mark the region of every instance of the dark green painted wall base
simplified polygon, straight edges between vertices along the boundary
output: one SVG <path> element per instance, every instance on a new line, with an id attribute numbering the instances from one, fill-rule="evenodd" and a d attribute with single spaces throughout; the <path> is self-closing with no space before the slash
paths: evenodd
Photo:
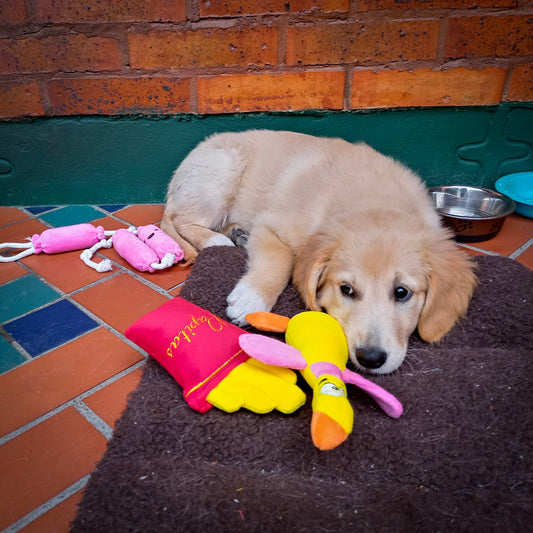
<path id="1" fill-rule="evenodd" d="M 533 103 L 517 105 L 505 105 L 487 108 L 446 108 L 327 113 L 323 112 L 201 116 L 129 117 L 84 117 L 50 118 L 0 123 L 0 205 L 94 204 L 117 203 L 155 203 L 164 201 L 166 186 L 173 170 L 193 147 L 206 136 L 215 132 L 263 128 L 298 131 L 316 135 L 337 136 L 350 141 L 363 140 L 375 148 L 402 161 L 420 174 L 428 186 L 456 183 L 492 187 L 497 178 L 508 173 L 533 169 Z"/>

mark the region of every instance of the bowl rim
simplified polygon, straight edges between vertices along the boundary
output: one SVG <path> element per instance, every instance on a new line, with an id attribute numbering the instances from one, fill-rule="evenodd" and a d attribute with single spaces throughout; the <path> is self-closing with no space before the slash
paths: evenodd
<path id="1" fill-rule="evenodd" d="M 495 182 L 495 186 L 499 192 L 518 202 L 525 204 L 529 206 L 533 206 L 533 199 L 521 195 L 513 191 L 513 196 L 509 195 L 508 183 L 516 179 L 525 175 L 529 176 L 533 179 L 533 171 L 523 171 L 525 172 L 520 172 L 508 174 L 501 177 Z"/>
<path id="2" fill-rule="evenodd" d="M 456 184 L 452 184 L 448 185 L 444 185 L 431 187 L 427 190 L 430 194 L 434 192 L 442 192 L 442 189 L 447 188 L 465 188 L 473 190 L 485 192 L 497 198 L 500 198 L 509 203 L 508 209 L 503 213 L 496 215 L 484 217 L 472 216 L 462 216 L 446 213 L 434 206 L 435 210 L 442 216 L 443 216 L 458 220 L 462 220 L 485 221 L 503 218 L 507 217 L 515 211 L 516 205 L 515 201 L 507 195 L 495 190 L 482 187 Z"/>

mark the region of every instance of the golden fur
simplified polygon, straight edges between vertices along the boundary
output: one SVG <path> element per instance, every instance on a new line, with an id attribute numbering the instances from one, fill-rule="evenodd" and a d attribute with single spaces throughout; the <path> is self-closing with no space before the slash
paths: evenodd
<path id="1" fill-rule="evenodd" d="M 233 245 L 227 236 L 230 228 L 239 227 L 247 232 L 248 270 L 228 297 L 227 316 L 237 324 L 244 324 L 246 313 L 271 309 L 291 277 L 310 309 L 326 311 L 339 321 L 346 334 L 351 358 L 356 365 L 376 373 L 390 372 L 398 368 L 405 356 L 409 336 L 417 327 L 421 337 L 428 342 L 438 341 L 466 311 L 476 280 L 470 260 L 454 243 L 448 231 L 443 228 L 420 179 L 406 167 L 362 143 L 352 144 L 340 139 L 319 138 L 296 133 L 254 130 L 245 132 L 213 135 L 198 145 L 178 167 L 169 185 L 162 228 L 182 245 L 187 262 L 193 262 L 198 250 L 210 245 Z"/>

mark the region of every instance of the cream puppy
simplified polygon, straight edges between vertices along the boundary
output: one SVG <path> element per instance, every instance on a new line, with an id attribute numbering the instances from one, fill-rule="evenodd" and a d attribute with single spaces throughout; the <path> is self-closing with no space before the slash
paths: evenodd
<path id="1" fill-rule="evenodd" d="M 175 238 L 184 250 L 186 262 L 193 262 L 199 250 L 212 245 L 234 245 L 229 237 L 231 229 L 239 228 L 247 234 L 248 270 L 228 297 L 227 316 L 241 326 L 250 312 L 270 310 L 291 278 L 310 309 L 323 310 L 337 319 L 346 334 L 351 358 L 355 365 L 374 373 L 388 373 L 398 368 L 404 359 L 409 337 L 417 327 L 421 338 L 431 343 L 440 340 L 465 312 L 476 283 L 473 267 L 467 255 L 457 247 L 450 233 L 442 227 L 421 180 L 402 164 L 377 152 L 362 142 L 353 144 L 340 139 L 315 137 L 297 133 L 254 130 L 238 133 L 224 133 L 211 136 L 192 150 L 177 169 L 169 185 L 162 229 Z"/>

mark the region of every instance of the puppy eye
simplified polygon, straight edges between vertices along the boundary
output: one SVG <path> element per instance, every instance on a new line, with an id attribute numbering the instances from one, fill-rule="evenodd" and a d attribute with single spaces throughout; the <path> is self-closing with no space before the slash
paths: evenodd
<path id="1" fill-rule="evenodd" d="M 355 291 L 353 287 L 350 285 L 344 283 L 340 285 L 340 290 L 344 295 L 348 297 L 353 298 L 355 297 Z"/>
<path id="2" fill-rule="evenodd" d="M 394 291 L 394 297 L 396 301 L 403 302 L 408 301 L 412 294 L 409 290 L 402 286 L 398 286 Z"/>

